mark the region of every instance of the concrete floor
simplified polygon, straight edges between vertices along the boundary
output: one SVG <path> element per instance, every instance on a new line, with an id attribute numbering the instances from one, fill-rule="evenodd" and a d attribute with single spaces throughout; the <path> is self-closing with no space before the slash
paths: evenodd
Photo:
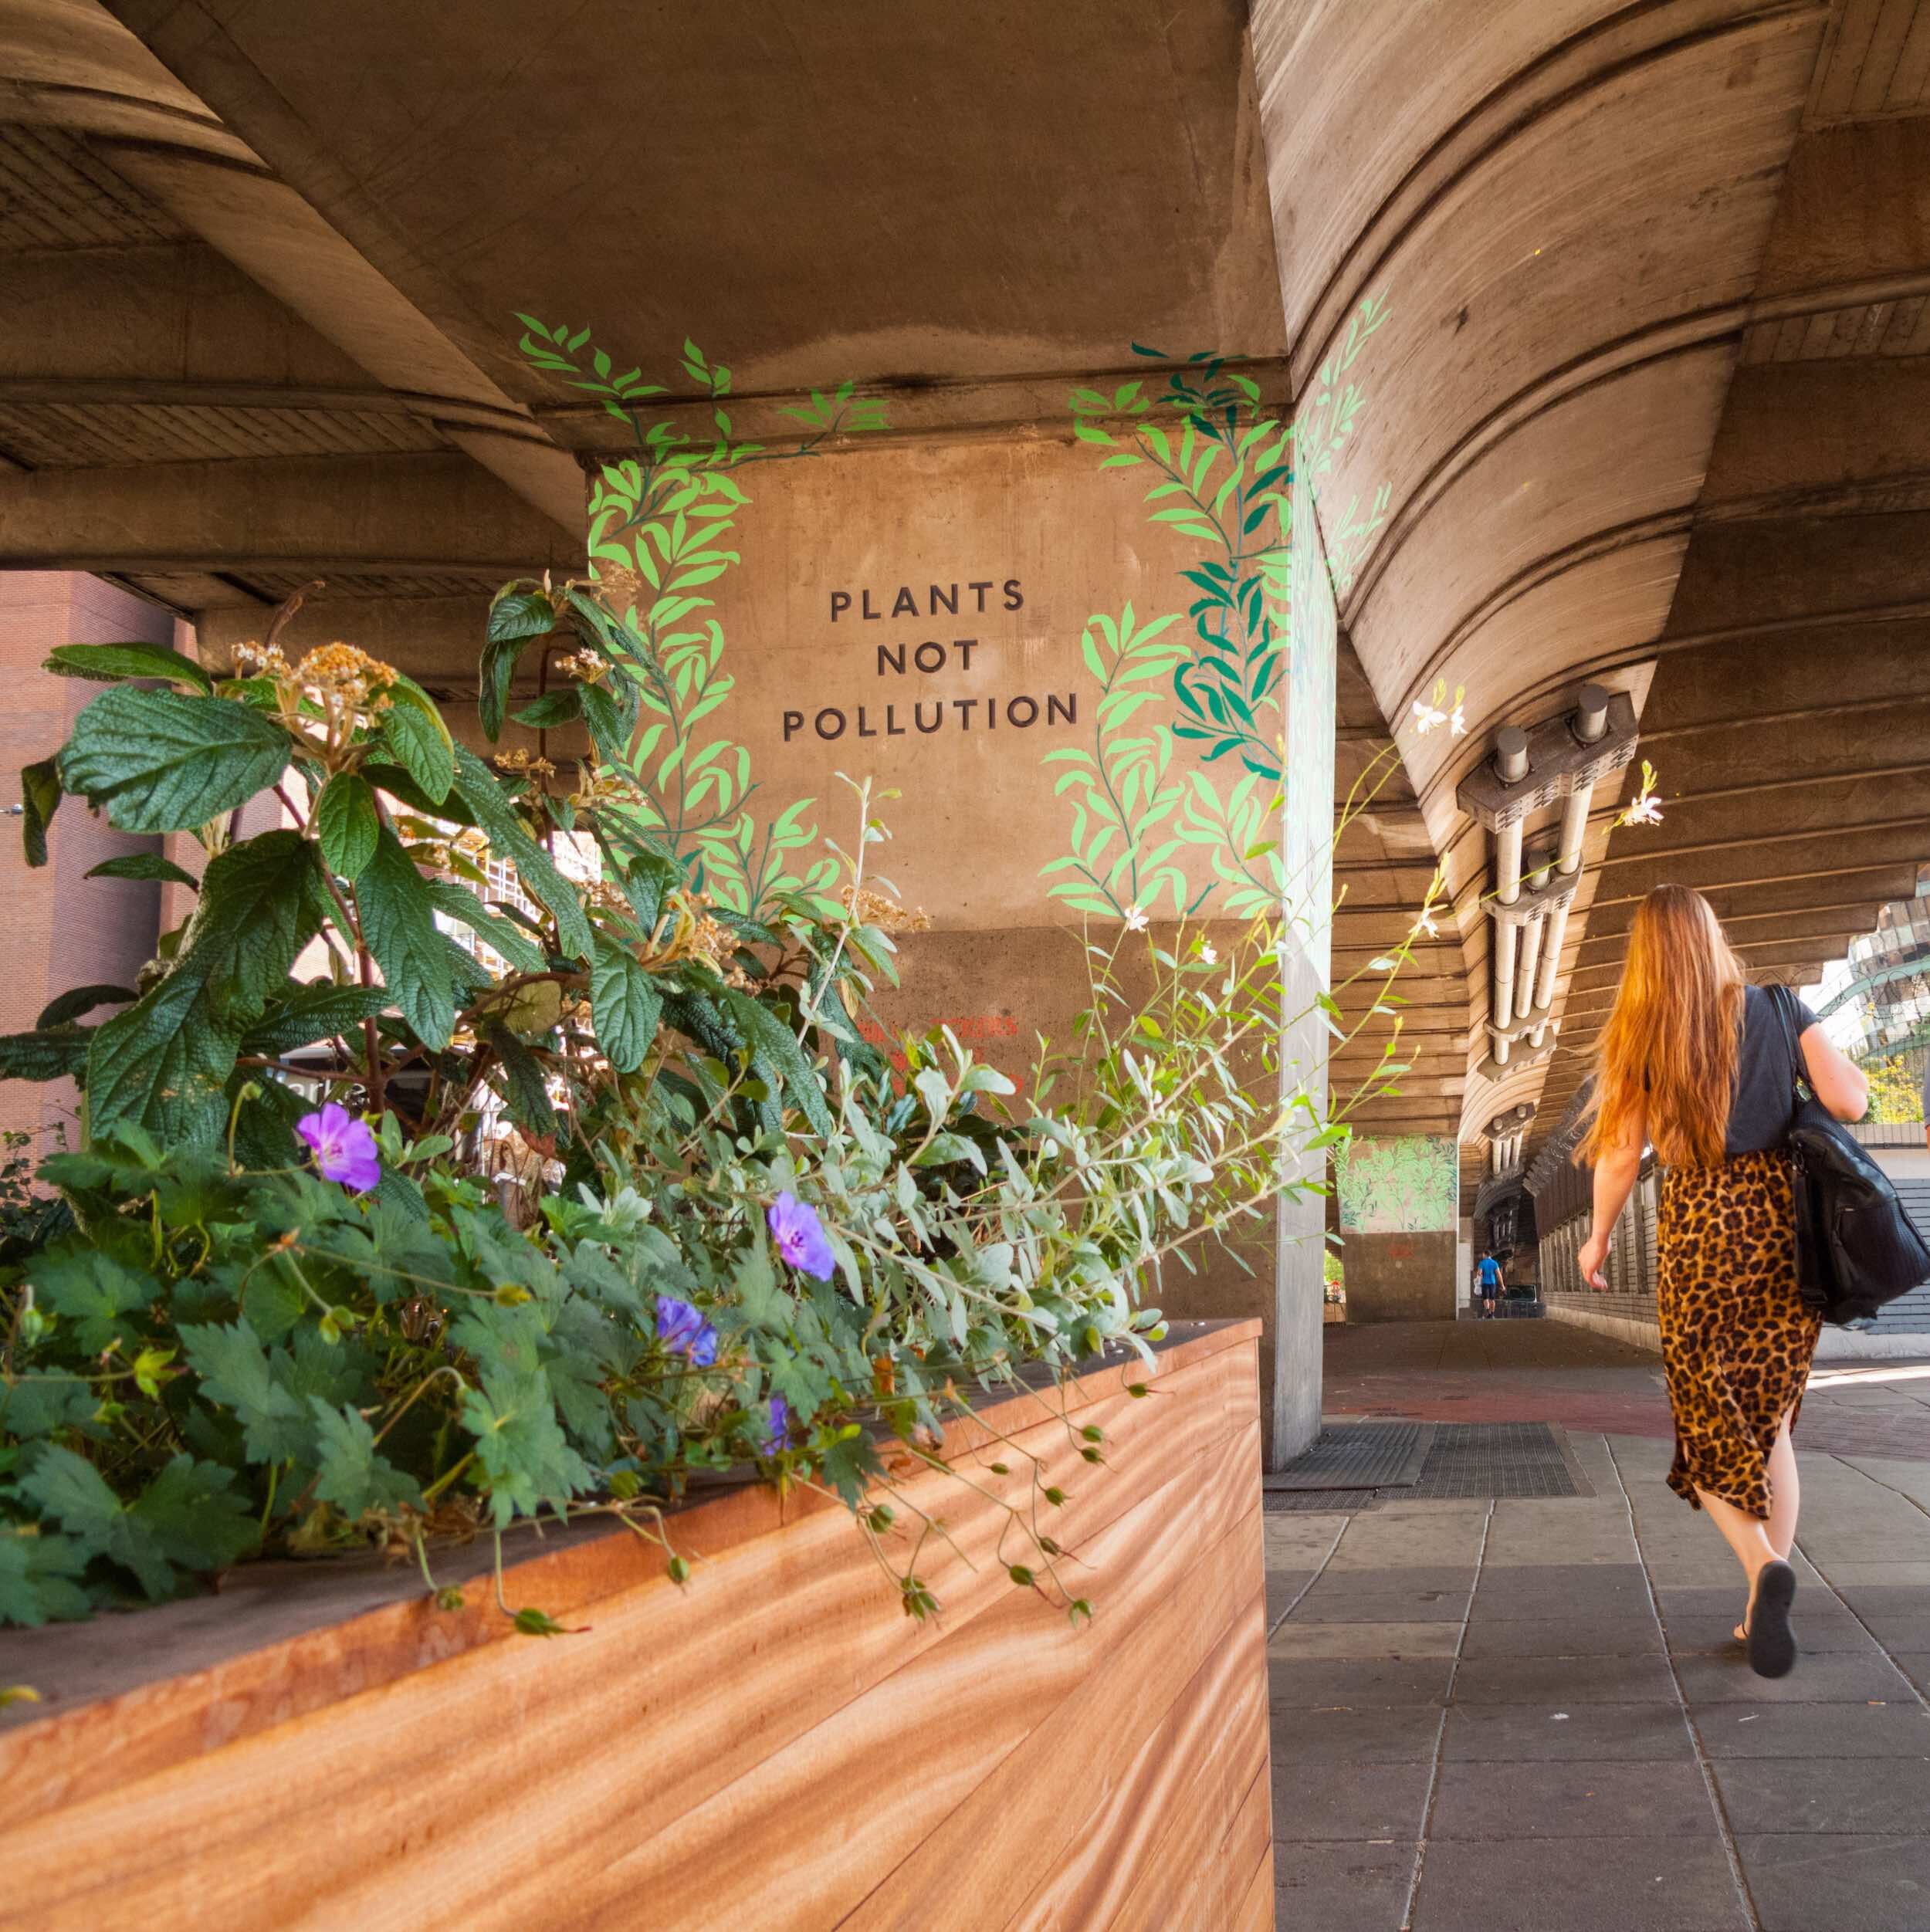
<path id="1" fill-rule="evenodd" d="M 1329 1408 L 1468 1421 L 1544 1420 L 1564 1426 L 1593 1498 L 1379 1504 L 1357 1512 L 1275 1514 L 1267 1519 L 1278 1925 L 1309 1932 L 1923 1932 L 1930 1923 L 1930 1365 L 1888 1363 L 1819 1372 L 1803 1433 L 1843 1443 L 1800 1453 L 1805 1492 L 1796 1616 L 1803 1653 L 1793 1674 L 1774 1683 L 1752 1676 L 1729 1636 L 1741 1608 L 1740 1573 L 1712 1527 L 1664 1486 L 1671 1447 L 1654 1360 L 1554 1323 L 1461 1324 L 1336 1331 L 1329 1339 Z"/>

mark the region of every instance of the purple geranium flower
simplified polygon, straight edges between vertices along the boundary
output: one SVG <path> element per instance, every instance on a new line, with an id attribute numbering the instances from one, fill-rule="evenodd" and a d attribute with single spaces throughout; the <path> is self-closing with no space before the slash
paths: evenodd
<path id="1" fill-rule="evenodd" d="M 672 1352 L 682 1355 L 695 1366 L 705 1369 L 715 1363 L 720 1342 L 716 1331 L 692 1304 L 679 1298 L 660 1296 L 656 1304 L 658 1337 Z"/>
<path id="2" fill-rule="evenodd" d="M 762 1443 L 763 1452 L 767 1456 L 774 1457 L 780 1453 L 788 1445 L 791 1429 L 791 1416 L 787 1402 L 780 1396 L 772 1396 L 768 1404 L 768 1426 Z"/>
<path id="3" fill-rule="evenodd" d="M 836 1265 L 832 1248 L 814 1210 L 787 1193 L 780 1195 L 767 1212 L 769 1230 L 783 1261 L 819 1281 L 829 1280 Z"/>
<path id="4" fill-rule="evenodd" d="M 318 1170 L 323 1176 L 358 1193 L 374 1186 L 381 1179 L 381 1169 L 373 1133 L 365 1122 L 334 1102 L 328 1102 L 318 1111 L 305 1116 L 296 1123 L 296 1132 L 312 1149 Z"/>

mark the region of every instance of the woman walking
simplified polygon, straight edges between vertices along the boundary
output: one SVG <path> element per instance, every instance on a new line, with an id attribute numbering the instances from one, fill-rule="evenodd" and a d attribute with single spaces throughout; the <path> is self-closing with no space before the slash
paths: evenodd
<path id="1" fill-rule="evenodd" d="M 1647 895 L 1633 922 L 1623 979 L 1599 1047 L 1591 1129 L 1576 1158 L 1594 1162 L 1593 1233 L 1578 1256 L 1583 1278 L 1599 1290 L 1611 1230 L 1637 1179 L 1646 1145 L 1664 1169 L 1658 1216 L 1658 1314 L 1676 1443 L 1668 1484 L 1694 1507 L 1705 1507 L 1742 1564 L 1750 1589 L 1745 1621 L 1736 1630 L 1758 1674 L 1780 1677 L 1793 1666 L 1796 1649 L 1790 1621 L 1799 1484 L 1791 1436 L 1821 1324 L 1798 1292 L 1792 1162 L 1784 1148 L 1793 1077 L 1785 1032 L 1770 996 L 1745 982 L 1710 904 L 1694 890 L 1668 885 Z M 1860 1118 L 1867 1101 L 1865 1077 L 1827 1040 L 1813 1013 L 1800 1006 L 1798 1027 L 1803 1070 L 1817 1098 L 1840 1121 Z"/>

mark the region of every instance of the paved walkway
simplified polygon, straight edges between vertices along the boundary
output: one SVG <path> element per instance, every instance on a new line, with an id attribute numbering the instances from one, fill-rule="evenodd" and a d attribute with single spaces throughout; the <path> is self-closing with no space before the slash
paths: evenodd
<path id="1" fill-rule="evenodd" d="M 1330 1345 L 1329 1406 L 1452 1420 L 1546 1420 L 1564 1426 L 1593 1497 L 1380 1504 L 1353 1513 L 1275 1514 L 1267 1519 L 1278 1925 L 1304 1932 L 1925 1932 L 1930 1921 L 1930 1382 L 1901 1363 L 1823 1372 L 1803 1431 L 1865 1433 L 1881 1448 L 1914 1440 L 1915 1455 L 1805 1450 L 1796 1621 L 1804 1653 L 1791 1677 L 1772 1683 L 1751 1674 L 1729 1635 L 1740 1609 L 1740 1575 L 1712 1528 L 1664 1486 L 1671 1450 L 1654 1359 L 1554 1323 L 1498 1323 L 1480 1331 L 1470 1324 L 1336 1332 Z M 1640 1427 L 1584 1422 L 1600 1403 L 1625 1403 Z"/>

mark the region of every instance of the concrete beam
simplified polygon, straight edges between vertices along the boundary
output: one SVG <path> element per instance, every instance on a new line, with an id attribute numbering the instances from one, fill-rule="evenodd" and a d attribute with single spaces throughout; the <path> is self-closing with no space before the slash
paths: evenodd
<path id="1" fill-rule="evenodd" d="M 582 568 L 582 544 L 466 458 L 450 453 L 184 463 L 134 470 L 69 470 L 0 477 L 0 567 L 144 572 L 185 569 L 424 577 L 462 572 L 500 579 L 549 567 L 567 572 Z"/>

